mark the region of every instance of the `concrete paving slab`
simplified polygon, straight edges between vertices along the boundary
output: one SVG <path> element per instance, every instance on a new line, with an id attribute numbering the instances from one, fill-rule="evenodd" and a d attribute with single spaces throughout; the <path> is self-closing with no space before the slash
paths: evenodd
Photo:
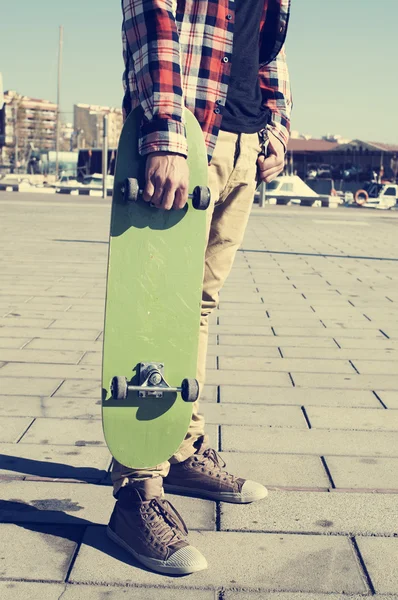
<path id="1" fill-rule="evenodd" d="M 302 373 L 292 372 L 291 375 L 296 386 L 301 387 L 326 388 L 344 389 L 381 390 L 398 390 L 398 375 L 368 375 L 356 374 L 352 375 L 330 374 L 322 374 Z"/>
<path id="2" fill-rule="evenodd" d="M 75 398 L 59 397 L 49 398 L 37 396 L 4 396 L 0 395 L 0 416 L 48 417 L 51 418 L 75 418 L 86 419 L 90 418 L 97 419 L 101 419 L 101 401 L 90 398 Z"/>
<path id="3" fill-rule="evenodd" d="M 23 477 L 41 479 L 45 478 L 60 479 L 73 479 L 79 481 L 101 481 L 105 477 L 111 461 L 111 457 L 106 447 L 81 447 L 23 444 L 0 443 L 0 475 L 10 477 Z"/>
<path id="4" fill-rule="evenodd" d="M 396 508 L 397 498 L 396 494 L 335 493 L 321 492 L 305 493 L 301 491 L 270 491 L 268 497 L 263 501 L 247 505 L 243 511 L 241 506 L 224 503 L 221 504 L 221 530 L 244 531 L 257 531 L 281 533 L 306 533 L 326 535 L 339 534 L 352 536 L 359 535 L 367 535 L 391 536 L 398 526 L 398 514 Z"/>
<path id="5" fill-rule="evenodd" d="M 227 590 L 231 588 L 296 591 L 318 592 L 363 593 L 367 590 L 350 542 L 344 538 L 326 536 L 261 534 L 257 533 L 195 532 L 190 533 L 189 541 L 205 554 L 209 565 L 208 570 L 183 578 L 173 578 L 151 573 L 137 566 L 132 558 L 106 538 L 104 527 L 88 527 L 83 542 L 70 576 L 70 581 L 78 583 L 99 583 L 125 585 L 166 585 L 170 588 L 195 588 L 212 589 L 222 587 Z"/>
<path id="6" fill-rule="evenodd" d="M 317 489 L 327 489 L 330 485 L 326 472 L 319 457 L 314 456 L 294 455 L 272 454 L 260 454 L 245 452 L 222 452 L 221 454 L 227 465 L 227 470 L 237 476 L 257 481 L 268 487 L 285 487 Z"/>
<path id="7" fill-rule="evenodd" d="M 336 488 L 342 488 L 388 490 L 398 490 L 398 458 L 384 458 L 324 456 Z"/>
<path id="8" fill-rule="evenodd" d="M 86 352 L 79 362 L 80 365 L 91 365 L 100 366 L 102 363 L 102 352 Z"/>
<path id="9" fill-rule="evenodd" d="M 338 335 L 337 334 L 334 338 L 337 343 L 341 348 L 346 349 L 354 349 L 358 348 L 365 349 L 369 350 L 369 356 L 373 356 L 373 354 L 377 354 L 378 351 L 389 350 L 397 350 L 398 348 L 397 340 L 394 340 L 386 338 L 369 339 L 349 338 L 343 338 Z"/>
<path id="10" fill-rule="evenodd" d="M 277 347 L 281 346 L 286 347 L 305 347 L 307 346 L 313 348 L 335 348 L 336 344 L 333 339 L 325 336 L 321 338 L 311 338 L 287 336 L 282 338 L 277 336 L 247 335 L 234 335 L 220 334 L 219 339 L 220 346 L 225 345 L 230 345 L 235 347 L 248 346 L 270 346 Z"/>
<path id="11" fill-rule="evenodd" d="M 373 584 L 377 593 L 395 594 L 398 588 L 398 572 L 397 567 L 398 545 L 398 538 L 368 538 L 358 537 L 356 540 L 360 551 Z"/>
<path id="12" fill-rule="evenodd" d="M 37 350 L 25 348 L 21 350 L 15 349 L 0 349 L 0 360 L 6 362 L 29 363 L 65 364 L 76 365 L 83 355 L 82 352 L 65 351 L 57 350 L 59 351 Z"/>
<path id="13" fill-rule="evenodd" d="M 102 424 L 100 420 L 80 419 L 60 419 L 38 418 L 34 422 L 25 435 L 21 439 L 20 444 L 35 444 L 66 445 L 81 446 L 92 445 L 99 446 L 105 444 L 102 428 Z"/>
<path id="14" fill-rule="evenodd" d="M 219 369 L 239 371 L 247 370 L 252 371 L 258 370 L 263 372 L 267 371 L 278 372 L 293 372 L 316 373 L 352 373 L 354 370 L 349 361 L 335 360 L 292 359 L 284 358 L 268 359 L 261 357 L 246 357 L 237 355 L 236 357 L 225 357 L 221 356 L 219 359 Z"/>
<path id="15" fill-rule="evenodd" d="M 208 347 L 208 356 L 217 356 L 221 357 L 226 356 L 256 357 L 267 358 L 276 358 L 281 357 L 277 346 L 247 346 L 241 345 L 237 347 L 236 346 L 218 345 L 212 345 Z"/>
<path id="16" fill-rule="evenodd" d="M 206 382 L 211 385 L 222 385 L 226 384 L 230 385 L 243 386 L 259 385 L 279 387 L 291 387 L 292 383 L 289 374 L 285 373 L 253 371 L 243 371 L 221 370 L 209 370 L 206 375 Z"/>
<path id="17" fill-rule="evenodd" d="M 2 375 L 6 377 L 19 377 L 23 378 L 32 377 L 49 377 L 63 379 L 69 378 L 80 379 L 93 379 L 97 376 L 100 377 L 100 371 L 99 367 L 71 365 L 59 365 L 57 364 L 53 365 L 38 363 L 39 364 L 9 363 L 3 369 Z"/>
<path id="18" fill-rule="evenodd" d="M 391 374 L 395 375 L 397 372 L 397 362 L 391 359 L 394 357 L 390 357 L 390 360 L 376 361 L 370 360 L 366 360 L 356 359 L 352 361 L 356 369 L 362 374 L 383 374 Z"/>
<path id="19" fill-rule="evenodd" d="M 218 399 L 218 386 L 214 386 L 206 385 L 205 386 L 199 400 L 200 403 L 205 402 L 217 403 Z"/>
<path id="20" fill-rule="evenodd" d="M 346 330 L 338 328 L 317 328 L 283 327 L 276 327 L 274 328 L 276 336 L 281 337 L 287 336 L 308 337 L 324 337 L 326 336 L 343 338 L 348 337 L 348 338 L 371 339 L 381 339 L 386 337 L 376 328 L 372 329 L 346 329 Z"/>
<path id="21" fill-rule="evenodd" d="M 81 340 L 94 341 L 97 339 L 100 332 L 100 327 L 98 330 L 76 329 L 72 330 L 66 329 L 51 329 L 33 328 L 4 326 L 0 328 L 0 337 L 10 338 L 13 337 L 25 337 L 33 339 L 34 338 L 52 339 Z"/>
<path id="22" fill-rule="evenodd" d="M 204 415 L 207 423 L 234 425 L 256 425 L 266 427 L 291 427 L 308 429 L 308 426 L 301 408 L 292 406 L 288 407 L 268 406 L 251 406 L 247 404 L 206 404 L 201 411 Z"/>
<path id="23" fill-rule="evenodd" d="M 209 329 L 214 333 L 218 334 L 237 335 L 252 335 L 267 336 L 274 337 L 275 335 L 270 325 L 269 326 L 255 325 L 243 325 L 236 324 L 232 325 L 214 325 Z"/>
<path id="24" fill-rule="evenodd" d="M 102 342 L 98 341 L 76 340 L 52 339 L 34 338 L 26 345 L 26 349 L 53 350 L 84 352 L 102 352 Z M 1 337 L 0 339 L 0 345 L 1 343 Z"/>
<path id="25" fill-rule="evenodd" d="M 361 348 L 347 349 L 349 348 L 327 348 L 323 349 L 317 348 L 293 348 L 287 347 L 282 343 L 280 347 L 283 357 L 287 359 L 302 358 L 306 358 L 315 360 L 320 359 L 324 360 L 328 359 L 337 360 L 352 360 L 358 369 L 356 362 L 359 359 L 367 359 L 369 356 L 369 350 Z M 372 360 L 377 361 L 398 360 L 398 353 L 397 349 L 380 349 L 372 355 Z"/>
<path id="26" fill-rule="evenodd" d="M 23 416 L 20 417 L 2 417 L 0 421 L 0 442 L 17 442 L 28 428 L 34 419 Z"/>
<path id="27" fill-rule="evenodd" d="M 18 317 L 6 317 L 0 320 L 0 324 L 7 327 L 22 327 L 26 328 L 33 327 L 31 328 L 38 327 L 47 328 L 52 324 L 52 319 L 33 319 Z"/>
<path id="28" fill-rule="evenodd" d="M 370 439 L 369 432 L 364 431 L 312 430 L 294 429 L 285 430 L 281 428 L 241 427 L 223 425 L 221 429 L 222 449 L 226 451 L 235 451 L 281 454 L 306 454 L 320 456 L 324 455 L 368 457 L 398 457 L 397 433 L 393 432 L 373 432 Z"/>
<path id="29" fill-rule="evenodd" d="M 333 390 L 306 388 L 285 388 L 253 386 L 248 386 L 244 391 L 234 386 L 222 385 L 220 388 L 220 397 L 221 403 L 238 403 L 280 405 L 319 406 L 331 407 L 335 406 L 346 407 L 368 407 L 378 409 L 383 409 L 382 405 L 372 391 L 368 390 L 363 391 L 357 390 L 345 390 L 339 389 Z"/>
<path id="30" fill-rule="evenodd" d="M 380 391 L 380 393 L 377 389 L 376 394 L 381 398 L 382 402 L 386 405 L 388 409 L 398 409 L 398 396 L 397 392 L 387 391 Z"/>
<path id="31" fill-rule="evenodd" d="M 0 581 L 0 597 L 4 600 L 15 600 L 16 598 L 19 600 L 59 600 L 65 589 L 65 584 L 58 584 L 12 581 Z"/>
<path id="32" fill-rule="evenodd" d="M 22 395 L 25 396 L 50 396 L 58 389 L 62 382 L 62 379 L 48 379 L 32 377 L 4 377 L 2 373 L 1 380 L 1 391 L 3 395 L 18 396 Z"/>
<path id="33" fill-rule="evenodd" d="M 398 412 L 386 410 L 359 408 L 342 408 L 308 407 L 307 414 L 312 428 L 331 429 L 357 430 L 380 431 L 398 431 Z"/>
<path id="34" fill-rule="evenodd" d="M 74 379 L 66 379 L 59 387 L 54 394 L 54 397 L 90 397 L 96 400 L 101 397 L 101 388 L 100 379 L 88 380 L 90 379 Z"/>
<path id="35" fill-rule="evenodd" d="M 30 338 L 29 337 L 25 337 L 19 338 L 18 337 L 2 338 L 0 336 L 0 348 L 3 349 L 19 349 L 26 345 L 30 340 Z"/>
<path id="36" fill-rule="evenodd" d="M 82 534 L 82 528 L 71 526 L 33 524 L 22 526 L 11 524 L 1 524 L 0 529 L 2 543 L 0 547 L 0 578 L 5 579 L 25 579 L 40 581 L 63 582 L 65 578 L 73 556 Z"/>
<path id="37" fill-rule="evenodd" d="M 76 525 L 108 524 L 115 502 L 111 486 L 89 484 L 49 482 L 17 481 L 13 480 L 1 482 L 2 498 L 0 502 L 0 522 L 61 524 Z M 189 529 L 214 531 L 216 519 L 215 510 L 215 503 L 207 500 L 171 495 L 167 494 L 166 498 L 175 506 L 184 519 Z"/>

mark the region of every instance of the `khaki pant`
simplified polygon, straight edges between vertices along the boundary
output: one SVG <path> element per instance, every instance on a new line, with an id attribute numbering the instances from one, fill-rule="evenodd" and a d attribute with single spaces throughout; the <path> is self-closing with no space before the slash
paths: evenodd
<path id="1" fill-rule="evenodd" d="M 208 223 L 207 232 L 208 242 L 205 257 L 197 375 L 201 390 L 204 384 L 208 336 L 208 316 L 218 306 L 219 293 L 231 270 L 236 253 L 242 241 L 252 206 L 256 186 L 257 158 L 261 148 L 258 134 L 238 134 L 220 131 L 213 157 L 209 169 L 209 187 L 211 191 L 212 203 L 208 210 Z M 167 477 L 170 464 L 184 461 L 195 453 L 194 443 L 205 436 L 204 419 L 199 413 L 199 402 L 194 402 L 193 413 L 188 433 L 175 455 L 168 461 L 149 469 L 135 470 L 125 467 L 116 461 L 113 462 L 112 477 L 115 495 L 122 486 L 130 482 L 158 476 Z"/>

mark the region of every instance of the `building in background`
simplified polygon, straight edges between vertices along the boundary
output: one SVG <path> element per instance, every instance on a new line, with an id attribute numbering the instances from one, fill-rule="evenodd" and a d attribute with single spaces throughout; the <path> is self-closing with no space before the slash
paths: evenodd
<path id="1" fill-rule="evenodd" d="M 123 123 L 122 109 L 118 108 L 111 108 L 102 106 L 83 104 L 78 104 L 74 106 L 74 125 L 75 145 L 78 149 L 83 148 L 102 148 L 103 124 L 103 119 L 104 115 L 108 115 L 108 147 L 116 149 Z"/>
<path id="2" fill-rule="evenodd" d="M 338 136 L 328 136 L 321 139 L 313 139 L 308 136 L 293 136 L 289 141 L 286 162 L 286 171 L 292 174 L 297 174 L 303 179 L 332 179 L 338 182 L 344 182 L 346 189 L 355 189 L 362 186 L 362 182 L 377 179 L 384 179 L 393 180 L 397 178 L 398 164 L 398 145 L 388 144 L 377 142 L 369 142 L 357 139 L 349 141 Z"/>
<path id="3" fill-rule="evenodd" d="M 9 164 L 15 168 L 25 168 L 29 162 L 32 151 L 47 151 L 54 148 L 56 127 L 57 105 L 47 100 L 32 98 L 19 94 L 15 91 L 6 91 L 4 95 L 4 105 L 0 112 L 0 154 L 1 162 L 5 165 Z"/>

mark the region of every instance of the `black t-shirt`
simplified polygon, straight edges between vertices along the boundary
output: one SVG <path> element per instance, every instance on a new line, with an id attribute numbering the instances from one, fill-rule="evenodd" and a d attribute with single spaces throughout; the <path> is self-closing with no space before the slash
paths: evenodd
<path id="1" fill-rule="evenodd" d="M 260 23 L 265 0 L 235 0 L 235 23 L 230 81 L 225 105 L 222 110 L 223 114 L 221 129 L 236 133 L 255 133 L 265 127 L 268 122 L 270 111 L 262 105 L 262 99 L 258 76 L 259 64 L 259 45 Z"/>

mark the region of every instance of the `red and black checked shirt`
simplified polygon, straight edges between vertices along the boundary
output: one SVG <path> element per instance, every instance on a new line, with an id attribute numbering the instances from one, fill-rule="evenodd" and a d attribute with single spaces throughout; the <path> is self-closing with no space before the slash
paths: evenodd
<path id="1" fill-rule="evenodd" d="M 184 105 L 193 112 L 202 127 L 210 161 L 216 142 L 222 118 L 220 107 L 225 103 L 230 72 L 235 14 L 234 9 L 234 0 L 122 0 L 123 20 L 122 34 L 125 65 L 124 81 L 125 95 L 123 104 L 125 116 L 140 103 L 145 113 L 139 143 L 139 152 L 143 155 L 156 151 L 169 151 L 188 155 L 183 113 Z M 264 104 L 271 110 L 272 116 L 268 127 L 287 147 L 290 125 L 291 98 L 288 72 L 285 59 L 284 44 L 289 17 L 290 0 L 264 0 L 264 10 L 260 25 L 260 59 L 259 78 Z"/>

